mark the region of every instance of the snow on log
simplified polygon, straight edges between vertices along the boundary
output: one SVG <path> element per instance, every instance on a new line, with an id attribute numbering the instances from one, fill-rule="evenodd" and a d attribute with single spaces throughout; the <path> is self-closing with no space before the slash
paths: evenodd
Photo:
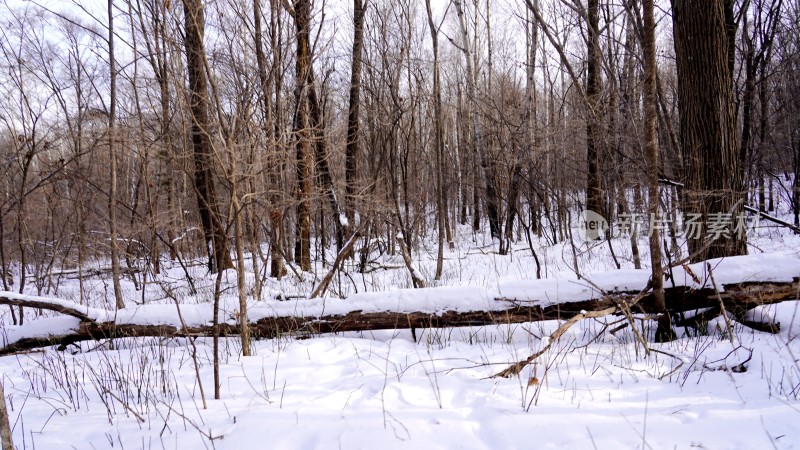
<path id="1" fill-rule="evenodd" d="M 77 304 L 73 302 L 59 299 L 20 294 L 6 291 L 0 291 L 0 304 L 14 306 L 20 306 L 50 310 L 54 311 L 83 320 L 96 321 L 108 321 L 114 314 L 102 309 L 92 308 Z"/>
<path id="2" fill-rule="evenodd" d="M 248 308 L 252 337 L 268 338 L 286 334 L 311 335 L 322 333 L 387 329 L 457 327 L 520 323 L 554 319 L 565 320 L 577 314 L 602 311 L 633 300 L 647 283 L 648 270 L 618 270 L 592 276 L 591 283 L 565 278 L 528 281 L 513 281 L 501 283 L 496 293 L 477 287 L 448 287 L 400 290 L 357 294 L 344 300 L 328 298 L 291 301 L 252 301 Z M 0 304 L 24 306 L 51 310 L 73 317 L 55 317 L 30 321 L 20 327 L 10 326 L 0 335 L 0 355 L 51 345 L 65 346 L 78 341 L 123 337 L 158 336 L 162 337 L 213 336 L 211 303 L 179 306 L 187 328 L 181 326 L 175 304 L 145 305 L 112 311 L 86 307 L 62 300 L 0 292 Z M 665 287 L 665 297 L 668 309 L 675 312 L 718 307 L 721 298 L 725 308 L 744 320 L 746 311 L 757 306 L 800 298 L 800 257 L 787 255 L 757 255 L 710 261 L 720 290 L 719 294 L 711 285 L 703 263 L 673 269 Z M 239 302 L 232 298 L 222 300 L 220 335 L 239 334 L 234 312 Z M 656 313 L 651 296 L 647 294 L 637 302 L 633 312 Z"/>

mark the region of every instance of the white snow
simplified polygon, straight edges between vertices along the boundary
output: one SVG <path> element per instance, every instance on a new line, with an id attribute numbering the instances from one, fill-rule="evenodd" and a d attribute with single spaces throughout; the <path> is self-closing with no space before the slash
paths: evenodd
<path id="1" fill-rule="evenodd" d="M 54 298 L 23 294 L 7 291 L 0 290 L 0 296 L 13 300 L 21 300 L 28 301 L 49 303 L 54 305 L 73 309 L 83 314 L 90 319 L 100 322 L 107 322 L 111 320 L 107 310 L 98 308 L 91 307 L 73 302 Z"/>
<path id="2" fill-rule="evenodd" d="M 620 318 L 580 321 L 536 361 L 510 380 L 489 377 L 544 347 L 559 324 L 555 321 L 452 329 L 417 329 L 415 342 L 410 330 L 330 334 L 299 339 L 288 337 L 255 341 L 253 356 L 243 358 L 237 337 L 221 339 L 220 400 L 213 400 L 213 352 L 211 339 L 118 339 L 113 342 L 84 342 L 63 352 L 51 349 L 0 358 L 0 380 L 4 385 L 16 447 L 34 449 L 92 448 L 339 449 L 404 449 L 719 448 L 800 448 L 800 340 L 800 301 L 760 307 L 749 313 L 754 320 L 773 319 L 782 326 L 778 335 L 755 332 L 734 322 L 733 344 L 722 319 L 712 320 L 699 336 L 678 328 L 681 338 L 669 344 L 650 344 L 650 357 L 635 342 L 629 326 L 611 335 Z M 475 236 L 469 227 L 459 228 L 454 250 L 446 250 L 444 278 L 438 284 L 431 279 L 435 262 L 435 235 L 422 240 L 423 250 L 413 255 L 418 272 L 433 288 L 413 290 L 400 255 L 372 256 L 364 274 L 356 273 L 356 262 L 345 261 L 349 276 L 335 277 L 327 298 L 278 300 L 286 291 L 306 295 L 316 283 L 314 274 L 267 281 L 262 301 L 248 300 L 249 318 L 288 316 L 316 317 L 353 312 L 502 310 L 510 304 L 502 298 L 544 305 L 599 296 L 599 290 L 641 290 L 648 280 L 649 270 L 634 270 L 627 238 L 612 241 L 622 269 L 616 271 L 606 245 L 580 244 L 578 265 L 583 280 L 574 275 L 569 245 L 535 243 L 545 279 L 533 281 L 535 266 L 525 241 L 515 244 L 511 257 L 493 254 L 489 236 Z M 123 279 L 127 308 L 108 313 L 108 279 L 84 279 L 83 296 L 76 280 L 64 278 L 55 293 L 38 296 L 2 293 L 77 308 L 95 320 L 120 323 L 181 325 L 173 298 L 179 299 L 181 314 L 189 326 L 211 322 L 214 279 L 200 263 L 189 268 L 198 292 L 189 292 L 182 269 L 165 261 L 157 283 L 148 283 L 145 295 Z M 729 283 L 757 280 L 790 281 L 800 274 L 800 236 L 765 228 L 751 242 L 751 256 L 710 261 L 719 289 Z M 74 317 L 29 311 L 24 326 L 12 326 L 8 306 L 0 307 L 0 342 L 5 344 L 24 338 L 63 334 L 80 325 Z M 238 309 L 234 275 L 224 274 L 220 303 L 222 320 L 234 323 Z M 700 286 L 682 266 L 665 285 Z M 711 286 L 705 264 L 688 265 L 703 286 Z M 196 355 L 207 406 L 205 410 L 192 355 Z M 89 306 L 76 306 L 77 298 L 86 298 Z M 641 260 L 650 261 L 643 243 Z"/>
<path id="3" fill-rule="evenodd" d="M 604 291 L 627 291 L 638 292 L 647 285 L 650 274 L 650 269 L 623 269 L 585 276 L 588 280 L 580 280 L 573 274 L 545 280 L 532 280 L 504 281 L 500 283 L 499 294 L 504 298 L 531 301 L 539 305 L 553 304 L 570 300 L 580 300 L 596 298 L 602 295 L 598 288 Z M 796 252 L 781 252 L 776 253 L 729 257 L 708 261 L 719 289 L 724 291 L 724 285 L 758 280 L 762 281 L 789 282 L 800 275 L 800 255 Z M 713 287 L 706 262 L 686 265 L 701 282 L 697 284 L 684 267 L 677 267 L 671 270 L 672 279 L 665 282 L 665 287 L 686 286 L 694 288 Z"/>
<path id="4" fill-rule="evenodd" d="M 54 335 L 62 335 L 77 329 L 81 319 L 69 316 L 56 316 L 43 318 L 31 321 L 22 327 L 8 326 L 4 331 L 3 335 L 0 339 L 3 346 L 10 344 L 24 338 L 44 338 Z"/>
<path id="5" fill-rule="evenodd" d="M 639 292 L 649 280 L 649 270 L 622 269 L 587 276 L 585 280 L 578 280 L 575 275 L 542 280 L 500 281 L 496 291 L 476 286 L 448 286 L 419 289 L 403 289 L 355 294 L 345 299 L 327 298 L 318 299 L 268 300 L 249 303 L 248 312 L 251 321 L 267 317 L 315 317 L 343 315 L 353 311 L 369 312 L 409 312 L 440 313 L 451 311 L 463 312 L 480 310 L 499 311 L 510 307 L 506 299 L 544 306 L 561 302 L 591 299 L 603 295 L 599 290 Z M 726 284 L 758 280 L 765 281 L 790 281 L 800 275 L 800 255 L 786 252 L 733 257 L 710 261 L 719 290 Z M 36 300 L 77 309 L 99 322 L 112 322 L 120 324 L 155 325 L 165 324 L 180 327 L 181 323 L 175 304 L 153 304 L 129 307 L 115 312 L 83 306 L 57 299 L 24 295 L 0 291 L 0 295 L 11 298 Z M 673 269 L 673 281 L 667 281 L 666 286 L 712 287 L 705 262 L 687 266 L 702 283 L 697 284 L 683 266 Z M 211 324 L 213 314 L 212 303 L 180 305 L 180 312 L 187 326 Z M 42 326 L 35 321 L 30 321 L 22 327 L 9 326 L 15 332 L 9 336 L 9 344 L 22 337 L 38 337 Z M 235 322 L 235 313 L 239 305 L 227 297 L 222 305 L 222 321 Z"/>

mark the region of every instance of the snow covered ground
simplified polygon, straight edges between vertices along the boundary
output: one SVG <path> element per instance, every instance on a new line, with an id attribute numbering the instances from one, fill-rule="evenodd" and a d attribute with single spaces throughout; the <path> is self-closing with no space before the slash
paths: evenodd
<path id="1" fill-rule="evenodd" d="M 16 447 L 30 449 L 196 449 L 370 449 L 653 448 L 800 448 L 800 302 L 786 302 L 757 311 L 781 324 L 779 335 L 759 333 L 735 324 L 733 336 L 728 335 L 725 324 L 716 318 L 703 333 L 692 332 L 669 344 L 651 344 L 649 357 L 627 328 L 611 334 L 619 319 L 581 321 L 517 378 L 487 378 L 541 348 L 558 325 L 557 321 L 472 328 L 417 330 L 415 343 L 409 331 L 348 333 L 299 339 L 288 337 L 254 342 L 254 356 L 242 358 L 238 338 L 223 340 L 220 400 L 214 400 L 210 339 L 128 339 L 107 343 L 87 342 L 60 352 L 52 349 L 0 358 L 0 379 L 4 383 Z M 406 291 L 410 284 L 400 256 L 376 258 L 369 273 L 337 277 L 329 295 L 351 300 L 269 300 L 278 294 L 306 294 L 315 283 L 314 277 L 268 280 L 263 301 L 250 300 L 252 314 L 265 316 L 290 311 L 306 314 L 343 312 L 357 304 L 365 308 L 492 307 L 494 295 L 555 301 L 566 296 L 593 295 L 589 286 L 576 280 L 570 245 L 536 247 L 547 280 L 536 282 L 533 258 L 522 240 L 509 257 L 496 255 L 487 239 L 460 228 L 456 249 L 446 252 L 444 290 Z M 172 298 L 180 298 L 191 321 L 204 322 L 215 281 L 197 264 L 189 268 L 198 290 L 191 294 L 181 267 L 169 267 L 142 293 L 126 280 L 127 321 L 167 320 L 173 312 Z M 800 274 L 800 238 L 764 223 L 751 241 L 751 257 L 726 259 L 713 270 L 718 283 L 751 279 L 789 280 Z M 578 269 L 600 287 L 639 290 L 646 281 L 646 271 L 634 271 L 628 239 L 612 241 L 622 269 L 617 271 L 606 243 L 578 245 Z M 113 301 L 107 278 L 85 279 L 82 297 L 77 281 L 64 274 L 49 290 L 26 292 L 77 302 L 81 297 L 99 311 Z M 0 339 L 10 340 L 32 331 L 74 327 L 77 320 L 47 314 L 23 328 L 11 326 L 7 307 L 1 307 Z M 429 235 L 414 262 L 429 280 L 434 268 L 435 238 Z M 223 282 L 223 318 L 235 317 L 235 277 L 232 271 Z M 642 261 L 650 261 L 642 239 Z M 326 271 L 318 265 L 318 278 Z"/>

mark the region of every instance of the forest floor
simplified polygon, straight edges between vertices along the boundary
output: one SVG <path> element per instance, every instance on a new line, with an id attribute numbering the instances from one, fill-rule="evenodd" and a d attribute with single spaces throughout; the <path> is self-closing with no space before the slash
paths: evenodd
<path id="1" fill-rule="evenodd" d="M 759 308 L 756 312 L 781 324 L 780 334 L 761 333 L 734 323 L 732 335 L 723 319 L 714 319 L 701 331 L 679 328 L 680 339 L 666 344 L 651 344 L 649 357 L 628 328 L 611 334 L 620 317 L 581 321 L 516 378 L 488 378 L 547 344 L 549 336 L 560 324 L 556 321 L 478 327 L 416 330 L 415 340 L 410 330 L 341 333 L 254 341 L 253 357 L 242 357 L 239 338 L 222 339 L 220 400 L 214 400 L 211 339 L 119 339 L 112 342 L 85 342 L 60 351 L 53 348 L 0 358 L 0 379 L 4 385 L 15 445 L 21 449 L 245 449 L 412 448 L 420 449 L 675 448 L 800 448 L 800 302 L 791 301 Z M 497 244 L 465 227 L 458 229 L 454 249 L 446 251 L 443 278 L 431 286 L 476 286 L 493 295 L 535 278 L 535 263 L 524 236 L 506 257 L 496 254 Z M 641 290 L 643 278 L 633 268 L 629 238 L 612 238 L 618 269 L 607 243 L 576 242 L 574 259 L 572 245 L 533 238 L 543 275 L 555 290 L 587 286 L 575 276 L 575 268 L 592 283 Z M 183 268 L 166 261 L 160 274 L 139 291 L 130 279 L 122 280 L 129 311 L 135 316 L 139 304 L 171 306 L 175 297 L 186 305 L 211 303 L 215 279 L 198 260 L 188 268 L 198 292 L 191 294 Z M 749 240 L 751 257 L 739 260 L 737 266 L 788 278 L 800 275 L 800 236 L 762 221 Z M 366 274 L 360 274 L 348 263 L 327 294 L 344 299 L 360 294 L 411 288 L 401 256 L 376 255 Z M 303 309 L 307 300 L 294 298 L 308 293 L 327 269 L 317 262 L 317 273 L 300 280 L 292 273 L 280 281 L 267 279 L 262 300 L 248 299 L 252 308 Z M 81 288 L 73 272 L 66 271 L 25 291 L 78 302 Z M 94 276 L 83 280 L 83 297 L 91 306 L 110 308 L 114 298 L 109 278 Z M 425 280 L 432 280 L 436 253 L 435 236 L 426 236 L 413 257 Z M 232 270 L 223 276 L 223 318 L 235 317 L 236 277 Z M 47 312 L 25 319 L 43 331 L 63 326 L 64 319 Z M 12 324 L 8 307 L 1 307 L 0 341 L 22 331 Z M 645 235 L 639 241 L 643 266 L 649 261 Z M 784 262 L 777 267 L 762 267 L 776 257 Z M 425 290 L 425 297 L 436 296 L 436 290 Z M 652 328 L 643 324 L 645 333 L 652 338 Z M 279 293 L 289 300 L 274 300 Z"/>

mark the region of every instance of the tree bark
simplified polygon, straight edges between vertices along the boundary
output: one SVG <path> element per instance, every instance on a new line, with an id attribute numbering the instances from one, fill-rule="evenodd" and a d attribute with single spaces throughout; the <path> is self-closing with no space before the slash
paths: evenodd
<path id="1" fill-rule="evenodd" d="M 12 438 L 12 431 L 10 427 L 10 423 L 6 406 L 3 385 L 1 380 L 0 383 L 0 450 L 14 450 Z"/>
<path id="2" fill-rule="evenodd" d="M 347 140 L 345 154 L 345 212 L 348 223 L 348 229 L 355 229 L 355 209 L 357 173 L 357 166 L 359 147 L 359 122 L 360 108 L 362 59 L 363 51 L 363 36 L 364 22 L 368 1 L 360 0 L 354 0 L 354 31 L 352 56 L 347 128 Z"/>
<path id="3" fill-rule="evenodd" d="M 431 35 L 434 61 L 433 70 L 433 92 L 434 114 L 434 136 L 437 204 L 438 239 L 437 258 L 434 279 L 439 280 L 442 274 L 443 268 L 444 243 L 446 231 L 446 218 L 447 214 L 443 172 L 444 156 L 444 138 L 442 120 L 442 106 L 438 38 L 439 29 L 434 24 L 430 0 L 425 0 L 429 30 Z"/>
<path id="4" fill-rule="evenodd" d="M 185 28 L 185 46 L 190 93 L 191 127 L 192 146 L 194 154 L 194 185 L 202 227 L 209 257 L 208 265 L 211 272 L 232 268 L 233 264 L 228 248 L 227 234 L 220 218 L 212 168 L 213 160 L 213 152 L 210 132 L 211 124 L 209 116 L 208 83 L 204 66 L 205 52 L 203 41 L 205 24 L 202 0 L 184 0 Z"/>
<path id="5" fill-rule="evenodd" d="M 601 52 L 599 40 L 599 25 L 598 0 L 588 0 L 587 15 L 587 71 L 586 90 L 588 113 L 586 120 L 587 160 L 587 175 L 586 208 L 603 216 L 607 213 L 603 207 L 603 195 L 600 178 L 601 147 L 602 143 L 599 108 L 600 104 L 600 93 L 602 88 L 601 71 Z"/>
<path id="6" fill-rule="evenodd" d="M 648 180 L 649 214 L 651 219 L 649 241 L 651 260 L 651 281 L 654 303 L 656 310 L 660 314 L 655 338 L 657 342 L 664 342 L 673 340 L 677 337 L 673 331 L 670 316 L 666 309 L 664 297 L 661 240 L 660 236 L 659 203 L 660 198 L 658 181 L 659 167 L 659 152 L 657 126 L 656 47 L 656 40 L 654 10 L 654 0 L 643 0 L 644 32 L 643 46 L 644 58 L 644 120 L 646 151 L 648 162 Z"/>
<path id="7" fill-rule="evenodd" d="M 518 213 L 518 204 L 521 185 L 523 177 L 522 171 L 523 161 L 535 161 L 534 151 L 536 147 L 537 131 L 537 110 L 536 99 L 535 70 L 538 42 L 538 35 L 539 25 L 535 18 L 531 18 L 532 13 L 528 10 L 528 19 L 525 23 L 526 33 L 526 50 L 527 55 L 526 74 L 525 105 L 522 120 L 527 129 L 525 134 L 524 153 L 514 159 L 508 191 L 508 202 L 505 227 L 505 237 L 506 243 L 504 251 L 508 253 L 514 228 L 514 222 Z M 538 219 L 531 217 L 531 223 L 535 225 Z M 534 4 L 538 9 L 538 0 L 533 0 Z M 532 169 L 527 176 L 531 177 Z"/>
<path id="8" fill-rule="evenodd" d="M 107 4 L 108 16 L 108 44 L 110 79 L 110 97 L 108 133 L 110 166 L 109 218 L 111 254 L 112 279 L 115 301 L 117 309 L 123 309 L 125 305 L 123 300 L 120 282 L 120 269 L 116 211 L 117 207 L 117 166 L 116 141 L 116 104 L 117 100 L 116 77 L 116 69 L 114 47 L 113 0 L 108 0 Z"/>
<path id="9" fill-rule="evenodd" d="M 483 132 L 478 115 L 479 108 L 476 89 L 477 77 L 475 65 L 473 61 L 475 54 L 470 42 L 465 16 L 461 0 L 452 0 L 458 16 L 463 47 L 460 48 L 464 54 L 467 73 L 466 78 L 466 85 L 468 105 L 467 110 L 467 115 L 470 119 L 472 130 L 472 144 L 482 169 L 483 181 L 485 188 L 487 214 L 490 226 L 490 231 L 492 238 L 501 239 L 499 202 L 494 180 L 496 175 L 495 161 L 486 154 Z M 477 215 L 477 202 L 475 214 Z"/>
<path id="10" fill-rule="evenodd" d="M 277 66 L 274 54 L 272 68 L 268 76 L 266 58 L 263 46 L 262 13 L 261 0 L 253 0 L 255 53 L 262 98 L 261 104 L 265 118 L 263 126 L 264 136 L 268 144 L 266 151 L 268 163 L 269 196 L 270 204 L 269 208 L 270 230 L 270 275 L 275 278 L 281 278 L 286 272 L 283 262 L 283 246 L 281 232 L 283 225 L 283 213 L 280 207 L 281 199 L 280 172 L 283 165 L 277 147 L 273 130 L 279 128 L 275 122 L 271 100 L 272 96 L 272 85 Z M 270 32 L 273 47 L 275 47 L 274 39 L 276 32 L 275 14 L 276 10 L 275 0 L 271 0 L 271 28 Z M 276 90 L 278 97 L 281 90 Z"/>
<path id="11" fill-rule="evenodd" d="M 311 271 L 310 243 L 311 225 L 311 208 L 310 199 L 312 187 L 312 178 L 314 159 L 311 147 L 312 139 L 312 133 L 309 115 L 308 87 L 309 73 L 311 63 L 310 52 L 310 0 L 295 0 L 293 12 L 297 36 L 296 41 L 295 91 L 296 109 L 294 124 L 294 130 L 296 144 L 297 176 L 296 198 L 298 202 L 297 209 L 297 231 L 295 245 L 295 260 L 304 271 Z"/>
<path id="12" fill-rule="evenodd" d="M 752 155 L 751 142 L 755 96 L 757 68 L 753 39 L 750 35 L 749 19 L 746 10 L 743 14 L 743 25 L 742 42 L 744 49 L 743 62 L 745 77 L 742 105 L 742 129 L 739 148 L 738 160 L 739 166 L 742 170 L 742 175 L 745 186 L 748 182 L 748 180 L 753 178 L 745 177 L 744 168 L 748 167 L 748 157 Z M 753 167 L 751 167 L 750 177 L 754 175 L 755 171 Z"/>
<path id="13" fill-rule="evenodd" d="M 310 120 L 313 131 L 314 141 L 314 161 L 318 183 L 331 208 L 336 240 L 337 251 L 342 248 L 344 237 L 344 212 L 340 206 L 334 187 L 328 157 L 327 142 L 325 138 L 325 128 L 323 106 L 317 94 L 313 68 L 309 63 L 307 85 Z M 324 232 L 320 234 L 324 240 Z M 311 60 L 309 48 L 309 61 Z"/>
<path id="14" fill-rule="evenodd" d="M 673 0 L 673 23 L 678 79 L 678 101 L 680 113 L 681 145 L 684 158 L 687 188 L 684 193 L 685 212 L 688 217 L 693 214 L 706 225 L 713 220 L 723 219 L 732 212 L 732 221 L 741 213 L 742 209 L 734 206 L 741 203 L 744 195 L 736 149 L 736 125 L 729 58 L 729 44 L 725 0 L 696 1 L 692 0 Z M 746 237 L 733 232 L 718 237 L 706 245 L 713 238 L 704 231 L 697 236 L 688 236 L 689 254 L 696 254 L 695 261 L 719 257 L 746 254 Z"/>

